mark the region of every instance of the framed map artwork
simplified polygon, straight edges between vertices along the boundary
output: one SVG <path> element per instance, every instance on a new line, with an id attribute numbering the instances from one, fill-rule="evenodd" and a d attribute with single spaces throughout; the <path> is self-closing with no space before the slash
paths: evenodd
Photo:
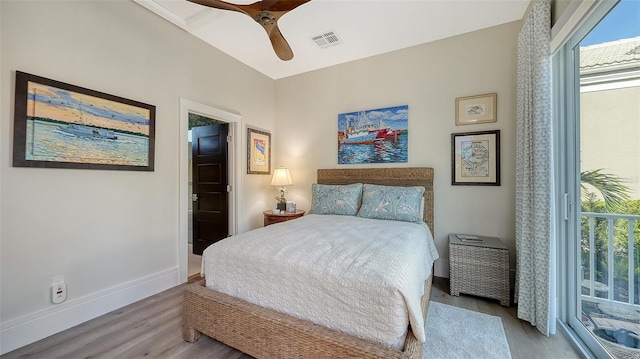
<path id="1" fill-rule="evenodd" d="M 488 131 L 461 133 L 455 133 L 451 135 L 452 157 L 452 185 L 487 185 L 500 186 L 500 130 L 493 131 Z"/>

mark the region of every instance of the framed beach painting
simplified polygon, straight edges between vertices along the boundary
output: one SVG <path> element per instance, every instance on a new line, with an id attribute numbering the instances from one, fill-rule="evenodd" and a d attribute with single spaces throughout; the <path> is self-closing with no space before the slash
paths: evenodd
<path id="1" fill-rule="evenodd" d="M 497 93 L 492 93 L 490 94 L 479 95 L 473 96 L 456 98 L 455 104 L 456 108 L 456 125 L 464 125 L 497 122 Z"/>
<path id="2" fill-rule="evenodd" d="M 338 114 L 338 164 L 388 163 L 408 162 L 408 105 Z"/>
<path id="3" fill-rule="evenodd" d="M 500 130 L 494 130 L 488 131 L 461 133 L 455 133 L 451 135 L 452 157 L 452 185 L 485 185 L 500 186 Z"/>
<path id="4" fill-rule="evenodd" d="M 13 167 L 38 167 L 148 171 L 154 171 L 155 106 L 22 72 L 16 70 L 13 151 Z"/>
<path id="5" fill-rule="evenodd" d="M 269 132 L 263 131 L 247 127 L 247 174 L 264 174 L 269 175 L 270 171 L 271 153 L 270 148 L 271 136 Z"/>

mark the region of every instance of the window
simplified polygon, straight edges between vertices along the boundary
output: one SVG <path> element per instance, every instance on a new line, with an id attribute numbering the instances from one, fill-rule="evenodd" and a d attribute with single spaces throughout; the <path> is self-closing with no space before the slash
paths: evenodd
<path id="1" fill-rule="evenodd" d="M 554 57 L 554 68 L 556 105 L 557 182 L 559 193 L 565 193 L 565 210 L 559 214 L 560 252 L 559 291 L 563 312 L 560 317 L 598 357 L 626 357 L 640 354 L 640 99 L 640 1 L 624 0 L 618 2 L 600 1 L 568 42 Z"/>

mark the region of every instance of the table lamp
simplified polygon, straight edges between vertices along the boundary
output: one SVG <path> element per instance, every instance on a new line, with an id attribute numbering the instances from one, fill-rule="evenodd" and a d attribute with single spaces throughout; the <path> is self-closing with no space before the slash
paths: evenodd
<path id="1" fill-rule="evenodd" d="M 292 185 L 291 175 L 288 169 L 281 166 L 280 168 L 274 170 L 273 177 L 271 183 L 272 186 L 278 186 L 276 199 L 277 201 L 277 209 L 282 210 L 286 210 L 286 201 L 285 196 L 286 190 L 285 186 L 289 186 Z"/>

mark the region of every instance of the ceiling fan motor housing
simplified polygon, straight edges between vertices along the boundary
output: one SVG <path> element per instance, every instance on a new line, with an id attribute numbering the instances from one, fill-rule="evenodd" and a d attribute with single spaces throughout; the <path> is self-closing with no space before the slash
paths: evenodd
<path id="1" fill-rule="evenodd" d="M 258 23 L 264 26 L 265 25 L 271 25 L 275 23 L 276 19 L 274 15 L 269 12 L 265 11 L 261 11 L 256 14 L 255 19 Z"/>

